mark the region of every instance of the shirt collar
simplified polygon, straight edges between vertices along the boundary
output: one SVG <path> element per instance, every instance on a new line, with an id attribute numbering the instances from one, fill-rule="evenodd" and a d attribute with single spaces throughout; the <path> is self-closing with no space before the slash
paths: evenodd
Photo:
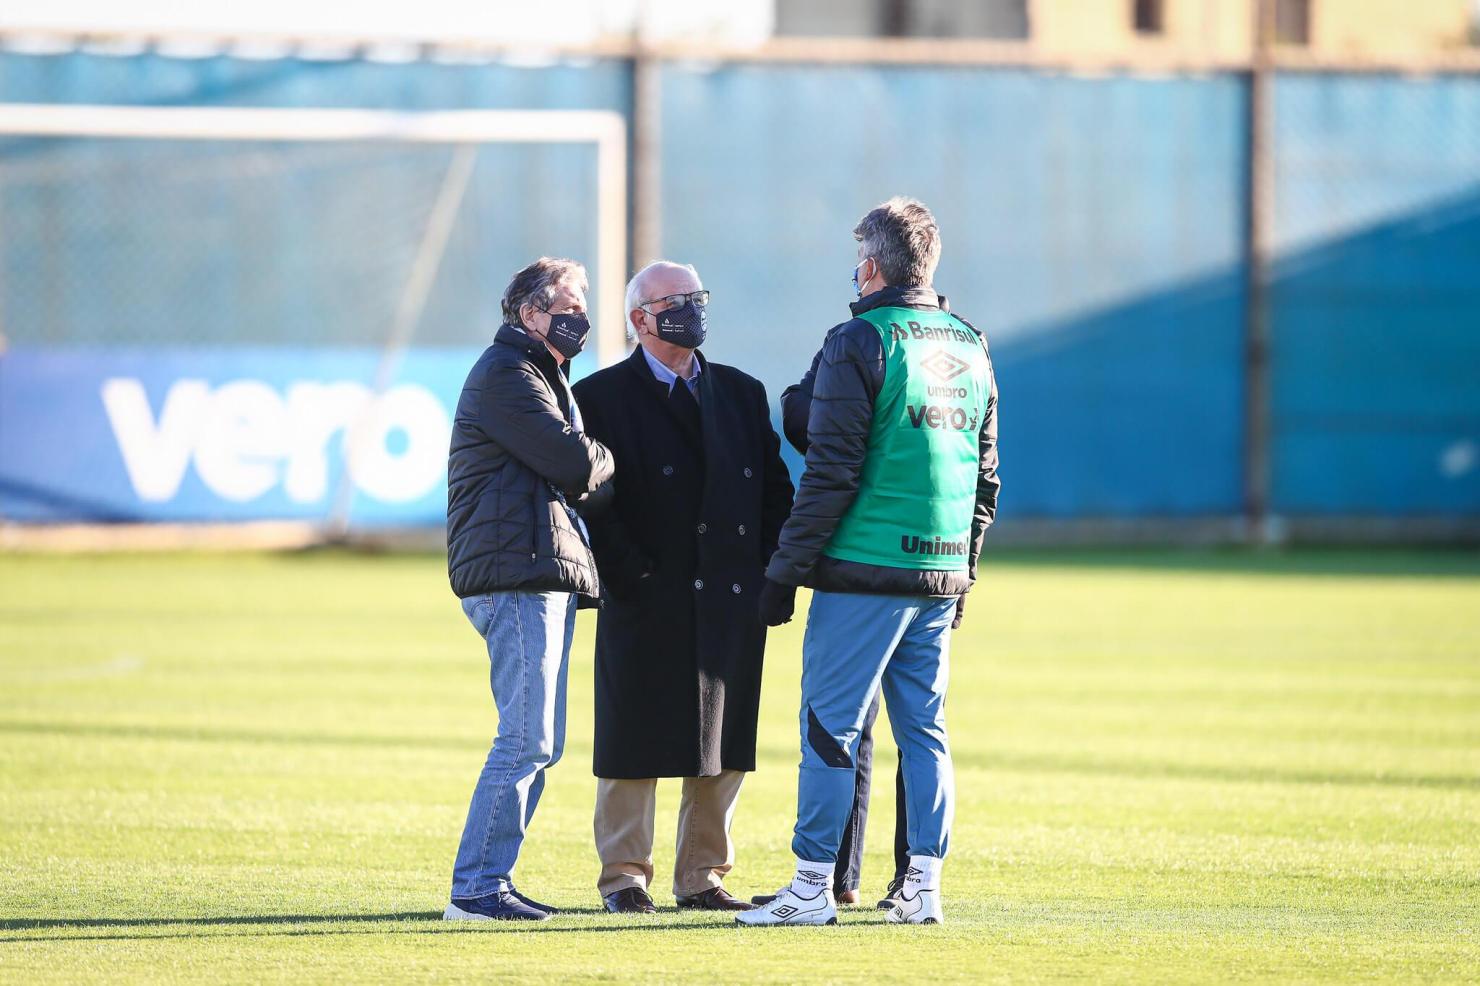
<path id="1" fill-rule="evenodd" d="M 849 304 L 851 312 L 856 318 L 869 310 L 884 307 L 944 308 L 944 298 L 936 294 L 931 285 L 912 287 L 886 286 Z"/>
<path id="2" fill-rule="evenodd" d="M 644 347 L 642 351 L 647 363 L 655 378 L 671 391 L 673 384 L 678 378 L 677 374 L 649 352 Z M 686 384 L 692 388 L 703 369 L 697 355 L 692 363 L 693 375 L 685 380 Z"/>

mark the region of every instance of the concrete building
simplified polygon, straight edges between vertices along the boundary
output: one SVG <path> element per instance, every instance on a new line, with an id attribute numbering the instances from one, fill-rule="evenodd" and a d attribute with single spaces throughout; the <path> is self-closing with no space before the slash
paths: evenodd
<path id="1" fill-rule="evenodd" d="M 1052 56 L 1111 57 L 1145 52 L 1230 62 L 1248 58 L 1252 47 L 1253 0 L 985 0 L 968 4 L 949 0 L 777 0 L 776 30 L 780 35 L 944 37 L 1026 41 L 1035 51 Z M 1316 58 L 1395 59 L 1447 53 L 1470 46 L 1480 7 L 1474 0 L 1276 0 L 1276 37 L 1281 46 L 1304 49 Z"/>
<path id="2" fill-rule="evenodd" d="M 824 38 L 939 38 L 993 40 L 1057 60 L 1134 60 L 1140 53 L 1164 61 L 1243 62 L 1252 51 L 1253 0 L 544 0 L 536 5 L 523 0 L 425 0 L 413 5 L 356 4 L 348 0 L 257 0 L 250 4 L 182 4 L 174 0 L 50 0 L 46 4 L 0 3 L 0 34 L 215 39 L 306 39 L 331 43 L 460 42 L 475 45 L 620 49 L 635 37 L 651 43 L 741 49 L 765 47 L 770 39 Z M 1278 40 L 1319 60 L 1417 61 L 1474 47 L 1480 36 L 1480 0 L 1276 0 Z"/>

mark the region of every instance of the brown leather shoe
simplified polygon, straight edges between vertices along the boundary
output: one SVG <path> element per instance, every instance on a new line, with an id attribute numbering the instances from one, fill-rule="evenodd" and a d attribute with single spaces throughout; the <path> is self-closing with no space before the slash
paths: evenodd
<path id="1" fill-rule="evenodd" d="M 606 895 L 603 899 L 606 910 L 611 913 L 636 913 L 649 914 L 656 913 L 656 908 L 651 898 L 642 888 L 630 887 Z"/>
<path id="2" fill-rule="evenodd" d="M 733 897 L 722 887 L 715 887 L 696 895 L 675 897 L 679 909 L 692 909 L 726 911 L 747 911 L 753 909 L 754 905 L 746 903 Z"/>
<path id="3" fill-rule="evenodd" d="M 853 905 L 858 903 L 859 899 L 859 891 L 855 889 L 844 891 L 836 895 L 836 901 L 837 905 Z"/>

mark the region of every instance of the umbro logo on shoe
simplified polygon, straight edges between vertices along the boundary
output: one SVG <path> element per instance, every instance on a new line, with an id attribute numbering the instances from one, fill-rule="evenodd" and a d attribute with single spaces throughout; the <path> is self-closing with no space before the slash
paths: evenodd
<path id="1" fill-rule="evenodd" d="M 760 907 L 737 914 L 734 921 L 740 926 L 809 925 L 832 925 L 837 923 L 836 908 L 831 892 L 825 889 L 811 897 L 799 897 L 790 887 L 784 887 L 774 900 Z"/>
<path id="2" fill-rule="evenodd" d="M 914 924 L 939 925 L 944 921 L 939 890 L 920 890 L 913 897 L 902 893 L 886 916 L 888 922 L 894 924 Z"/>

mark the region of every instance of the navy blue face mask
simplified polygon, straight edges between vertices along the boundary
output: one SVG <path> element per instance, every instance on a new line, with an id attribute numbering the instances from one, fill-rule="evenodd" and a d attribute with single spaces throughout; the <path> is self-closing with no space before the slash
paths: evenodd
<path id="1" fill-rule="evenodd" d="M 582 351 L 590 330 L 589 320 L 584 313 L 566 313 L 564 314 L 551 314 L 549 326 L 544 335 L 547 342 L 566 360 L 572 359 Z"/>
<path id="2" fill-rule="evenodd" d="M 705 308 L 690 300 L 677 308 L 658 313 L 654 317 L 656 321 L 656 333 L 661 340 L 685 349 L 695 349 L 702 345 L 707 336 L 707 319 Z"/>

